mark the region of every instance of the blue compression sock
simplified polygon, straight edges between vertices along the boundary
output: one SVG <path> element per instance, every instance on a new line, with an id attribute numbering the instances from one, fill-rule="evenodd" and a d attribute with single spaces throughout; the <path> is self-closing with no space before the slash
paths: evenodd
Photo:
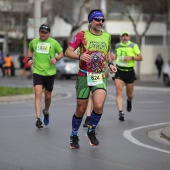
<path id="1" fill-rule="evenodd" d="M 78 131 L 81 124 L 83 118 L 80 118 L 78 117 L 74 114 L 72 118 L 72 129 L 71 136 L 76 135 L 78 135 Z"/>
<path id="2" fill-rule="evenodd" d="M 95 129 L 99 122 L 102 115 L 103 114 L 96 114 L 93 110 L 90 117 L 90 124 L 89 131 L 91 131 L 95 130 Z"/>

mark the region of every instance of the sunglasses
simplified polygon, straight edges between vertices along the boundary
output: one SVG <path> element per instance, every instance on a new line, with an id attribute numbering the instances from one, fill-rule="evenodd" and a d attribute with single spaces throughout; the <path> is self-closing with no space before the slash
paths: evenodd
<path id="1" fill-rule="evenodd" d="M 97 22 L 101 22 L 101 20 L 103 24 L 105 20 L 104 18 L 95 18 L 93 19 Z"/>

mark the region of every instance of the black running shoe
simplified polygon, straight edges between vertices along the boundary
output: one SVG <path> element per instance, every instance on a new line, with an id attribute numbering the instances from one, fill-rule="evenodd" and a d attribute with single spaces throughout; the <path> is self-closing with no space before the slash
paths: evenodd
<path id="1" fill-rule="evenodd" d="M 127 99 L 127 111 L 130 112 L 132 108 L 132 101 L 128 101 Z"/>
<path id="2" fill-rule="evenodd" d="M 85 121 L 83 125 L 83 127 L 88 127 L 90 124 L 90 117 L 86 117 Z"/>
<path id="3" fill-rule="evenodd" d="M 35 125 L 38 127 L 36 128 L 43 128 L 43 124 L 40 118 L 38 118 Z"/>
<path id="4" fill-rule="evenodd" d="M 94 130 L 90 132 L 89 133 L 89 129 L 85 135 L 89 140 L 89 142 L 91 146 L 95 146 L 99 145 L 99 142 L 97 138 L 96 139 L 96 134 Z"/>
<path id="5" fill-rule="evenodd" d="M 119 119 L 120 121 L 124 121 L 125 120 L 124 115 L 123 111 L 122 113 L 121 111 L 119 114 Z"/>
<path id="6" fill-rule="evenodd" d="M 46 127 L 49 123 L 49 113 L 46 113 L 44 108 L 43 111 L 42 111 L 44 116 L 44 120 L 42 121 L 44 121 L 44 125 L 46 125 Z"/>
<path id="7" fill-rule="evenodd" d="M 80 148 L 79 143 L 78 144 L 79 139 L 77 135 L 72 135 L 74 136 L 70 136 L 70 148 L 73 149 L 79 149 Z"/>

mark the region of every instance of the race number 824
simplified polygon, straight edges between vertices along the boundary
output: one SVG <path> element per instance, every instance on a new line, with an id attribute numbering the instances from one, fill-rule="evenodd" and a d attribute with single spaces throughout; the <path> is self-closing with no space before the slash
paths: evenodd
<path id="1" fill-rule="evenodd" d="M 99 80 L 100 78 L 100 76 L 98 75 L 91 75 L 91 79 L 94 80 Z"/>

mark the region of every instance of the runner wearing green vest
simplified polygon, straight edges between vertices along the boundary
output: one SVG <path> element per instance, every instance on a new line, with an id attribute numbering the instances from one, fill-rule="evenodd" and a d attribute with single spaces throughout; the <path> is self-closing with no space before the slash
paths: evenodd
<path id="1" fill-rule="evenodd" d="M 122 32 L 120 35 L 120 43 L 117 43 L 115 47 L 116 55 L 116 60 L 117 72 L 116 72 L 114 80 L 115 80 L 116 94 L 116 102 L 119 113 L 119 119 L 120 121 L 124 121 L 123 102 L 123 97 L 122 99 L 123 92 L 123 88 L 124 84 L 126 85 L 127 105 L 127 111 L 130 112 L 132 108 L 133 91 L 134 85 L 134 81 L 136 78 L 134 69 L 135 63 L 135 61 L 141 61 L 143 60 L 138 45 L 130 41 L 130 37 L 128 32 Z"/>
<path id="2" fill-rule="evenodd" d="M 38 128 L 42 128 L 43 126 L 41 119 L 41 110 L 42 105 L 41 103 L 42 97 L 42 93 L 43 87 L 45 90 L 45 107 L 42 112 L 43 112 L 44 118 L 44 125 L 48 125 L 49 123 L 49 109 L 51 102 L 51 95 L 53 88 L 54 80 L 56 73 L 56 62 L 60 60 L 63 56 L 63 50 L 59 43 L 54 39 L 50 37 L 50 29 L 49 25 L 45 24 L 42 24 L 39 29 L 39 34 L 40 38 L 36 38 L 32 40 L 29 44 L 28 53 L 28 64 L 32 65 L 33 63 L 33 80 L 35 96 L 35 108 L 37 120 L 36 121 L 36 125 Z"/>
<path id="3" fill-rule="evenodd" d="M 106 98 L 107 82 L 105 75 L 107 60 L 111 60 L 110 59 L 111 35 L 101 30 L 103 26 L 104 20 L 104 16 L 101 11 L 102 10 L 98 10 L 93 10 L 89 13 L 88 18 L 90 28 L 89 30 L 81 31 L 75 35 L 75 37 L 71 40 L 67 49 L 65 53 L 66 56 L 72 59 L 76 59 L 80 60 L 79 66 L 80 68 L 78 74 L 76 85 L 77 103 L 76 110 L 72 118 L 72 130 L 70 138 L 70 148 L 75 149 L 79 148 L 79 144 L 78 131 L 82 121 L 83 116 L 85 113 L 87 106 L 90 92 L 92 92 L 93 108 L 90 118 L 90 124 L 87 131 L 86 136 L 89 140 L 89 143 L 93 146 L 99 145 L 99 141 L 96 137 L 95 129 L 99 122 L 103 111 L 104 102 Z M 109 66 L 111 73 L 116 72 L 117 68 L 112 64 L 114 63 L 109 62 Z M 77 55 L 74 51 L 80 46 L 80 55 Z"/>

